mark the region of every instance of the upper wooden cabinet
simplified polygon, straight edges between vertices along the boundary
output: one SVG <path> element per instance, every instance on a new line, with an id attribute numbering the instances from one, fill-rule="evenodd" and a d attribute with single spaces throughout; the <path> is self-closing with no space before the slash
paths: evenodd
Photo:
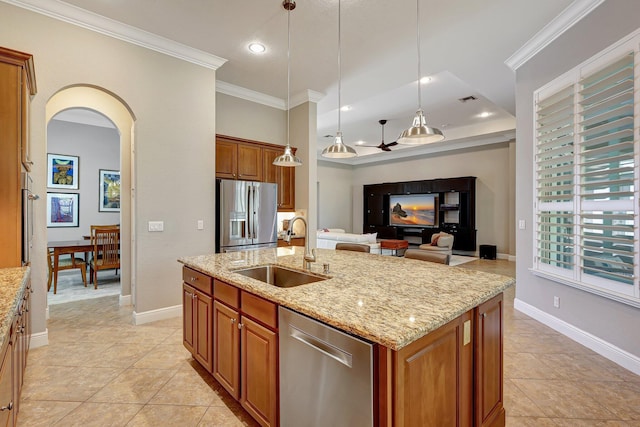
<path id="1" fill-rule="evenodd" d="M 217 134 L 216 141 L 216 178 L 257 181 L 264 182 L 276 183 L 278 187 L 278 211 L 293 211 L 295 207 L 295 167 L 279 167 L 272 164 L 273 160 L 283 153 L 284 147 L 255 141 L 251 141 Z"/>
<path id="2" fill-rule="evenodd" d="M 36 94 L 35 74 L 34 76 L 32 55 L 0 47 L 0 167 L 2 182 L 0 189 L 0 223 L 2 227 L 0 231 L 0 267 L 13 267 L 20 266 L 22 261 L 22 215 L 21 172 L 30 170 L 28 127 L 28 116 L 30 100 L 30 96 Z"/>
<path id="3" fill-rule="evenodd" d="M 258 145 L 231 140 L 227 138 L 218 136 L 216 139 L 216 177 L 220 178 L 257 181 L 263 181 L 262 162 L 262 148 Z"/>
<path id="4" fill-rule="evenodd" d="M 274 166 L 272 161 L 283 153 L 283 148 L 269 148 L 265 147 L 263 150 L 263 162 L 264 182 L 269 182 L 276 183 L 278 187 L 278 211 L 295 210 L 295 167 Z"/>

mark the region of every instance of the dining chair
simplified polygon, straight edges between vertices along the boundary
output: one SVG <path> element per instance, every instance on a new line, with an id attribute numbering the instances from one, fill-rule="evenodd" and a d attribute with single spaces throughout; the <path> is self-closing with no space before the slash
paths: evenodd
<path id="1" fill-rule="evenodd" d="M 57 284 L 58 272 L 64 270 L 77 269 L 81 270 L 82 279 L 85 287 L 87 286 L 86 275 L 86 262 L 81 258 L 76 257 L 72 255 L 69 257 L 59 258 L 57 271 L 55 268 L 54 261 L 54 249 L 48 249 L 48 278 L 47 291 L 51 290 L 50 289 L 53 281 L 55 295 L 57 292 Z"/>
<path id="2" fill-rule="evenodd" d="M 343 250 L 369 253 L 370 251 L 370 246 L 365 244 L 349 243 L 337 243 L 335 247 L 336 250 Z"/>
<path id="3" fill-rule="evenodd" d="M 119 227 L 113 226 L 91 226 L 91 243 L 93 247 L 92 257 L 89 263 L 91 280 L 97 290 L 97 271 L 104 270 L 115 269 L 117 274 L 120 267 L 120 246 L 119 242 L 120 238 L 120 231 Z"/>
<path id="4" fill-rule="evenodd" d="M 450 257 L 449 253 L 428 251 L 421 249 L 407 249 L 405 252 L 404 257 L 407 258 L 420 260 L 427 261 L 449 265 Z"/>

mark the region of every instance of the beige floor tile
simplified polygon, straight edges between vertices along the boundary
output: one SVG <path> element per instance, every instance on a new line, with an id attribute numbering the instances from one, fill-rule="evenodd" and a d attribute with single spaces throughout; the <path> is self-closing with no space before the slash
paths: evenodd
<path id="1" fill-rule="evenodd" d="M 90 398 L 90 402 L 119 403 L 130 403 L 145 404 L 163 387 L 176 372 L 163 369 L 137 369 L 131 368 L 123 371 L 120 375 Z"/>
<path id="2" fill-rule="evenodd" d="M 550 366 L 546 363 L 542 354 L 526 353 L 510 353 L 504 352 L 504 374 L 505 378 L 516 379 L 546 379 L 555 380 L 559 379 L 559 372 L 552 366 Z"/>
<path id="3" fill-rule="evenodd" d="M 544 412 L 530 399 L 510 380 L 506 379 L 504 381 L 504 407 L 508 416 L 517 417 L 544 417 Z"/>
<path id="4" fill-rule="evenodd" d="M 174 370 L 187 363 L 192 357 L 191 355 L 182 344 L 171 344 L 167 345 L 161 344 L 154 347 L 153 351 L 148 353 L 133 365 L 136 368 L 172 369 Z"/>
<path id="5" fill-rule="evenodd" d="M 557 425 L 554 421 L 548 418 L 532 417 L 516 417 L 507 416 L 505 426 L 508 427 L 556 427 Z"/>
<path id="6" fill-rule="evenodd" d="M 79 402 L 70 402 L 47 400 L 30 400 L 22 398 L 20 404 L 20 410 L 17 422 L 17 427 L 31 427 L 50 426 L 76 408 L 82 404 Z"/>
<path id="7" fill-rule="evenodd" d="M 53 425 L 63 427 L 113 427 L 126 426 L 129 421 L 142 409 L 142 405 L 130 404 L 119 404 L 89 403 L 88 402 L 80 405 L 59 421 Z"/>
<path id="8" fill-rule="evenodd" d="M 599 420 L 612 420 L 618 418 L 602 404 L 600 404 L 598 400 L 587 393 L 582 391 L 580 384 L 568 381 L 552 380 L 544 380 L 512 379 L 511 381 L 530 399 L 542 410 L 547 417 L 566 418 L 588 419 Z"/>
<path id="9" fill-rule="evenodd" d="M 260 425 L 256 422 L 247 414 L 242 409 L 239 405 L 230 405 L 228 406 L 211 406 L 206 412 L 198 426 L 199 427 L 257 427 Z"/>
<path id="10" fill-rule="evenodd" d="M 151 400 L 149 404 L 171 404 L 176 405 L 217 406 L 224 405 L 219 394 L 219 388 L 213 386 L 204 381 L 196 371 L 192 370 L 180 370 L 169 380 Z"/>
<path id="11" fill-rule="evenodd" d="M 576 381 L 625 381 L 622 375 L 606 370 L 610 362 L 596 354 L 563 354 L 551 354 L 541 355 L 541 358 L 548 366 L 553 368 L 558 374 L 558 379 L 566 379 Z"/>
<path id="12" fill-rule="evenodd" d="M 640 383 L 632 382 L 584 382 L 580 384 L 583 390 L 596 398 L 604 406 L 617 416 L 617 418 L 624 420 L 629 420 L 640 421 Z"/>
<path id="13" fill-rule="evenodd" d="M 131 421 L 126 425 L 129 427 L 156 427 L 160 426 L 167 427 L 182 427 L 197 426 L 200 421 L 207 410 L 205 406 L 187 406 L 165 405 L 145 405 Z"/>
<path id="14" fill-rule="evenodd" d="M 103 368 L 35 366 L 27 369 L 21 399 L 26 400 L 75 401 L 85 401 L 108 384 L 123 371 L 118 368 Z"/>

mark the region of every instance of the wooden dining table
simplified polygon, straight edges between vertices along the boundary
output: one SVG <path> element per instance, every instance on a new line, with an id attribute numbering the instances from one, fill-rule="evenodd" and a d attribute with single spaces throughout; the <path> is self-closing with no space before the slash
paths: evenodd
<path id="1" fill-rule="evenodd" d="M 68 254 L 72 255 L 79 252 L 84 253 L 85 262 L 88 261 L 87 257 L 88 253 L 93 251 L 93 246 L 90 240 L 81 239 L 83 240 L 59 241 L 49 241 L 47 245 L 49 249 L 53 249 L 53 264 L 54 279 L 57 283 L 57 277 L 60 255 Z"/>

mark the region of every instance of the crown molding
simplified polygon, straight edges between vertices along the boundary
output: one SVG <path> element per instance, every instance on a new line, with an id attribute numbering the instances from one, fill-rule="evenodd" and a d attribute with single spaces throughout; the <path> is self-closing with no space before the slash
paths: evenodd
<path id="1" fill-rule="evenodd" d="M 216 91 L 227 95 L 239 98 L 271 107 L 283 110 L 286 110 L 286 104 L 284 100 L 259 92 L 248 89 L 222 81 L 216 79 Z"/>
<path id="2" fill-rule="evenodd" d="M 19 7 L 68 23 L 117 39 L 158 52 L 207 68 L 216 70 L 225 63 L 226 59 L 214 55 L 134 27 L 102 16 L 78 7 L 56 0 L 0 0 L 6 3 Z"/>
<path id="3" fill-rule="evenodd" d="M 290 108 L 293 108 L 306 102 L 310 102 L 317 103 L 324 97 L 323 93 L 311 90 L 307 90 L 299 94 L 294 95 L 290 101 Z"/>
<path id="4" fill-rule="evenodd" d="M 606 0 L 574 0 L 571 4 L 528 41 L 510 57 L 504 63 L 511 69 L 515 71 L 578 22 Z"/>

